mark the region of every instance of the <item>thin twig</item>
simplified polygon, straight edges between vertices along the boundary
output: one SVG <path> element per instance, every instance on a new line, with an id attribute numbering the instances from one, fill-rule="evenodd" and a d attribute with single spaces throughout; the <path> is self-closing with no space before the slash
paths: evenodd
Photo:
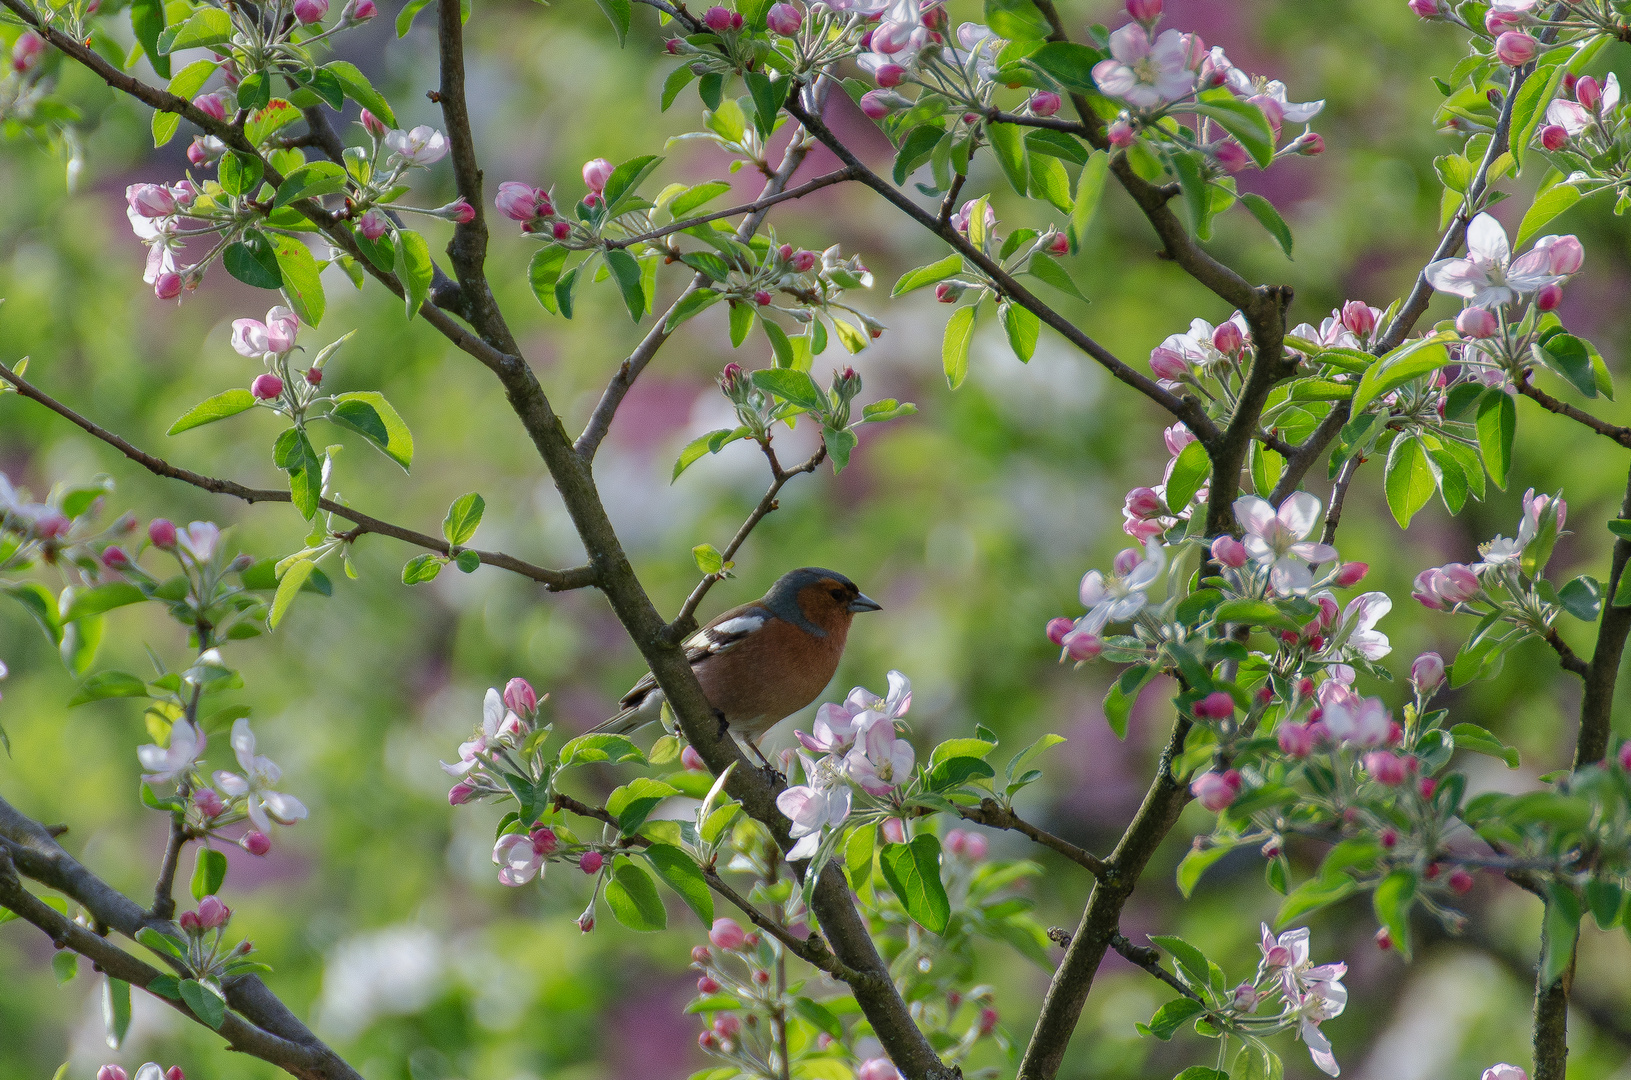
<path id="1" fill-rule="evenodd" d="M 723 562 L 728 566 L 751 532 L 764 517 L 779 507 L 778 495 L 783 486 L 795 476 L 813 472 L 826 457 L 828 451 L 824 438 L 816 452 L 802 464 L 790 470 L 782 469 L 769 441 L 760 444 L 770 464 L 773 480 L 766 493 L 721 554 Z M 681 610 L 665 630 L 665 635 L 671 640 L 677 642 L 688 636 L 696 627 L 695 612 L 713 586 L 727 575 L 723 570 L 704 575 L 687 599 Z"/>
<path id="2" fill-rule="evenodd" d="M 1516 383 L 1518 392 L 1552 413 L 1566 417 L 1579 423 L 1596 433 L 1607 438 L 1624 447 L 1631 448 L 1631 428 L 1611 424 L 1566 402 L 1559 400 L 1530 382 L 1531 373 L 1526 371 L 1522 380 Z"/>
<path id="3" fill-rule="evenodd" d="M 54 411 L 156 475 L 180 481 L 209 492 L 235 497 L 251 504 L 264 502 L 291 503 L 291 494 L 286 490 L 249 488 L 236 482 L 209 477 L 174 465 L 131 444 L 128 440 L 102 427 L 48 395 L 0 363 L 0 378 L 11 385 L 19 394 Z M 551 591 L 565 591 L 592 586 L 595 582 L 593 569 L 587 565 L 564 570 L 545 569 L 504 553 L 468 548 L 455 549 L 443 539 L 394 525 L 325 498 L 319 500 L 319 508 L 353 523 L 355 527 L 342 535 L 349 541 L 368 533 L 386 536 L 451 557 L 461 551 L 473 551 L 482 563 L 505 569 L 544 584 Z"/>
<path id="4" fill-rule="evenodd" d="M 846 167 L 824 175 L 796 187 L 780 191 L 732 208 L 673 222 L 652 231 L 623 239 L 605 241 L 604 245 L 607 249 L 626 248 L 636 244 L 648 242 L 710 222 L 749 213 L 758 213 L 780 203 L 800 198 L 815 191 L 854 179 L 852 171 Z"/>
<path id="5" fill-rule="evenodd" d="M 1081 866 L 1096 878 L 1103 879 L 1111 870 L 1104 860 L 1058 836 L 1029 823 L 991 798 L 985 798 L 979 807 L 958 807 L 958 812 L 963 819 L 992 827 L 1021 833 L 1035 842 L 1053 850 Z"/>
<path id="6" fill-rule="evenodd" d="M 1110 940 L 1111 947 L 1128 961 L 1143 969 L 1184 996 L 1196 1001 L 1205 1003 L 1203 998 L 1161 965 L 1159 951 L 1152 947 L 1137 945 L 1118 932 Z"/>
<path id="7" fill-rule="evenodd" d="M 1333 486 L 1332 493 L 1323 528 L 1322 543 L 1328 545 L 1332 544 L 1342 515 L 1346 496 L 1361 460 L 1357 454 L 1342 464 Z"/>

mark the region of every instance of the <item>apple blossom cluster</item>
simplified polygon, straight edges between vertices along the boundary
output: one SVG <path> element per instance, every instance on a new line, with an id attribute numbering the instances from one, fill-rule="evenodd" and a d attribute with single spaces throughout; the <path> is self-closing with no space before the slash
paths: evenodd
<path id="1" fill-rule="evenodd" d="M 184 815 L 189 835 L 199 839 L 226 839 L 222 830 L 247 820 L 252 827 L 232 842 L 255 855 L 264 855 L 270 850 L 273 825 L 292 826 L 309 815 L 307 809 L 297 798 L 277 790 L 282 772 L 272 760 L 257 753 L 256 739 L 245 717 L 234 720 L 230 742 L 241 772 L 218 770 L 207 777 L 201 762 L 207 745 L 207 735 L 194 721 L 185 716 L 172 722 L 164 742 L 138 746 L 137 757 L 143 769 L 144 802 L 156 809 Z M 189 690 L 207 679 L 230 677 L 217 650 L 207 650 L 180 679 Z M 173 783 L 177 792 L 173 798 L 159 797 L 152 789 Z"/>

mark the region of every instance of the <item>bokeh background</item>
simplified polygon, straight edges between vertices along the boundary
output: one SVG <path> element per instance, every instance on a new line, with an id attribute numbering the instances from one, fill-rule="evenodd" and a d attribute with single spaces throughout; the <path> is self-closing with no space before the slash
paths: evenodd
<path id="1" fill-rule="evenodd" d="M 331 600 L 305 596 L 277 633 L 233 648 L 262 745 L 313 813 L 261 861 L 235 851 L 226 896 L 275 971 L 270 984 L 372 1080 L 678 1078 L 701 1066 L 685 961 L 702 928 L 676 904 L 669 934 L 638 936 L 607 920 L 590 936 L 576 930 L 589 880 L 557 867 L 541 888 L 503 889 L 488 859 L 496 808 L 449 809 L 438 764 L 478 719 L 483 690 L 519 673 L 550 694 L 548 713 L 568 733 L 599 721 L 643 667 L 603 601 L 591 591 L 555 596 L 495 569 L 402 587 L 403 546 L 368 536 Z M 830 700 L 897 667 L 913 679 L 919 746 L 987 724 L 1013 750 L 1048 730 L 1068 737 L 1020 808 L 1063 836 L 1104 851 L 1136 805 L 1169 722 L 1163 686 L 1147 690 L 1124 743 L 1107 731 L 1100 704 L 1111 670 L 1061 668 L 1041 632 L 1049 616 L 1077 613 L 1076 581 L 1119 549 L 1121 494 L 1162 476 L 1161 416 L 1051 334 L 1021 366 L 992 324 L 981 327 L 967 384 L 949 393 L 937 359 L 945 312 L 927 292 L 888 302 L 898 273 L 943 253 L 924 233 L 859 186 L 827 189 L 772 215 L 784 241 L 861 253 L 881 284 L 859 302 L 891 329 L 855 360 L 867 394 L 917 401 L 919 415 L 866 431 L 852 466 L 792 483 L 701 614 L 755 597 L 784 569 L 813 563 L 844 570 L 885 607 L 858 621 Z M 180 307 L 157 302 L 140 280 L 142 253 L 124 218 L 123 186 L 181 176 L 185 139 L 153 152 L 146 111 L 72 74 L 92 122 L 80 189 L 66 192 L 60 165 L 23 140 L 0 151 L 0 353 L 55 395 L 178 464 L 271 487 L 274 420 L 258 415 L 166 439 L 167 426 L 197 400 L 250 378 L 228 341 L 231 318 L 262 315 L 271 299 L 218 271 Z M 1347 297 L 1387 306 L 1433 248 L 1440 194 L 1431 159 L 1454 144 L 1433 130 L 1434 72 L 1447 73 L 1461 49 L 1451 30 L 1419 23 L 1400 0 L 1168 0 L 1169 24 L 1196 31 L 1246 68 L 1286 80 L 1294 100 L 1324 98 L 1326 153 L 1242 178 L 1278 204 L 1297 234 L 1290 262 L 1241 210 L 1222 218 L 1212 248 L 1252 277 L 1296 286 L 1294 321 L 1317 321 Z M 383 389 L 412 427 L 419 448 L 411 477 L 348 436 L 337 487 L 357 506 L 432 533 L 452 498 L 480 490 L 489 508 L 476 542 L 556 566 L 583 555 L 550 482 L 492 378 L 372 285 L 359 293 L 331 271 L 329 313 L 308 348 L 358 330 L 328 374 L 337 389 Z M 581 161 L 649 153 L 700 122 L 694 90 L 660 114 L 661 30 L 645 8 L 624 50 L 592 4 L 481 0 L 469 25 L 471 96 L 489 187 L 512 177 L 576 194 Z M 1348 1076 L 1380 1080 L 1473 1076 L 1493 1061 L 1527 1062 L 1529 987 L 1540 909 L 1528 895 L 1490 879 L 1468 896 L 1471 930 L 1454 940 L 1424 923 L 1414 964 L 1377 950 L 1363 897 L 1315 918 L 1313 958 L 1349 962 L 1350 1008 L 1325 1026 Z M 600 488 L 647 585 L 670 613 L 694 583 L 693 545 L 726 542 L 767 481 L 756 451 L 739 443 L 668 483 L 677 448 L 727 415 L 712 380 L 724 362 L 769 363 L 760 335 L 732 356 L 720 308 L 686 325 L 631 393 L 596 464 Z M 19 606 L 0 606 L 0 655 L 12 669 L 0 713 L 14 749 L 0 764 L 0 793 L 41 820 L 69 823 L 69 848 L 132 896 L 148 893 L 165 823 L 136 800 L 141 705 L 123 700 L 67 709 L 73 681 Z M 1381 504 L 1378 467 L 1361 470 L 1337 542 L 1398 600 L 1384 623 L 1400 673 L 1421 648 L 1452 654 L 1470 626 L 1407 600 L 1411 577 L 1515 526 L 1524 487 L 1566 488 L 1572 528 L 1553 567 L 1607 576 L 1607 532 L 1624 487 L 1624 452 L 1524 403 L 1515 479 L 1453 521 L 1436 502 L 1402 535 Z M 102 1061 L 181 1063 L 191 1077 L 269 1077 L 271 1067 L 221 1052 L 216 1037 L 141 999 L 126 1048 L 108 1054 L 92 975 L 55 985 L 48 942 L 25 924 L 0 927 L 0 1080 L 90 1076 Z M 53 482 L 109 473 L 119 485 L 110 510 L 232 524 L 231 544 L 262 556 L 293 552 L 306 530 L 288 506 L 246 507 L 149 476 L 29 402 L 0 398 L 0 472 L 42 494 Z M 1085 251 L 1066 261 L 1092 304 L 1059 298 L 1061 309 L 1135 367 L 1165 335 L 1230 312 L 1154 255 L 1154 237 L 1127 199 L 1110 191 Z M 585 289 L 572 322 L 545 314 L 524 281 L 530 243 L 496 222 L 490 273 L 531 364 L 574 430 L 638 335 L 609 286 Z M 1181 901 L 1171 871 L 1208 816 L 1192 807 L 1157 857 L 1126 914 L 1125 933 L 1181 933 L 1245 976 L 1256 962 L 1256 925 L 1278 907 L 1256 856 L 1237 852 Z M 1470 758 L 1475 787 L 1519 790 L 1571 758 L 1578 689 L 1543 646 L 1518 650 L 1497 679 L 1449 696 L 1458 718 L 1486 725 L 1524 752 L 1521 771 Z M 1216 1052 L 1193 1034 L 1157 1044 L 1132 1030 L 1167 996 L 1151 978 L 1112 956 L 1097 983 L 1062 1075 L 1099 1078 L 1166 1077 Z M 1587 928 L 1571 1029 L 1571 1077 L 1631 1076 L 1631 945 Z M 1585 238 L 1589 258 L 1561 313 L 1626 376 L 1626 228 L 1598 199 L 1558 222 Z M 433 19 L 396 42 L 386 14 L 340 48 L 389 90 L 404 122 L 436 123 Z M 142 671 L 144 646 L 177 664 L 185 642 L 154 610 L 116 612 L 100 665 Z M 994 946 L 981 959 L 1009 1032 L 1024 1040 L 1047 975 Z M 1045 923 L 1075 926 L 1090 881 L 1082 871 L 1004 835 L 992 847 L 1048 864 L 1033 894 Z M 727 176 L 725 155 L 698 141 L 674 144 L 654 184 Z M 967 191 L 992 191 L 1005 227 L 1043 223 L 981 158 Z M 842 102 L 833 121 L 875 164 L 888 160 L 885 141 Z M 1076 31 L 1121 13 L 1099 2 L 1062 5 Z M 422 205 L 452 197 L 446 161 L 419 182 Z M 1529 176 L 1495 213 L 1514 226 L 1536 179 Z M 1290 1077 L 1316 1076 L 1301 1046 L 1280 1042 Z M 1631 75 L 1631 50 L 1614 45 L 1605 60 Z M 979 16 L 969 0 L 950 0 L 953 22 Z M 836 347 L 815 362 L 818 377 L 845 360 Z M 1599 400 L 1593 407 L 1622 423 L 1631 409 Z M 1588 648 L 1592 629 L 1573 622 L 1564 635 Z M 1399 684 L 1366 687 L 1397 704 Z M 832 167 L 817 151 L 800 176 Z M 1292 851 L 1300 875 L 1319 852 Z M 690 276 L 667 270 L 664 297 Z"/>

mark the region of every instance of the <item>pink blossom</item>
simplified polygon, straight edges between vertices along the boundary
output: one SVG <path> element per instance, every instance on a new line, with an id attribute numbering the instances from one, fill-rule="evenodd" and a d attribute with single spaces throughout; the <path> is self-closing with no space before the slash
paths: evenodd
<path id="1" fill-rule="evenodd" d="M 1189 365 L 1182 355 L 1175 351 L 1159 345 L 1149 354 L 1152 371 L 1160 378 L 1173 381 L 1181 380 L 1191 374 Z"/>
<path id="2" fill-rule="evenodd" d="M 1345 562 L 1339 567 L 1334 579 L 1337 586 L 1345 588 L 1358 584 L 1368 574 L 1368 564 L 1361 562 Z"/>
<path id="3" fill-rule="evenodd" d="M 1163 8 L 1163 0 L 1127 0 L 1125 5 L 1128 15 L 1141 23 L 1152 23 L 1158 20 L 1161 16 Z"/>
<path id="4" fill-rule="evenodd" d="M 175 525 L 167 519 L 154 519 L 149 526 L 148 533 L 150 542 L 156 547 L 167 550 L 175 546 L 177 538 L 177 530 Z"/>
<path id="5" fill-rule="evenodd" d="M 1046 626 L 1046 634 L 1050 642 L 1056 645 L 1060 645 L 1065 637 L 1071 630 L 1074 624 L 1070 619 L 1061 616 L 1051 619 Z"/>
<path id="6" fill-rule="evenodd" d="M 224 121 L 226 117 L 226 107 L 225 100 L 219 93 L 202 94 L 194 98 L 193 105 L 206 114 L 218 121 Z"/>
<path id="7" fill-rule="evenodd" d="M 1107 579 L 1096 569 L 1083 576 L 1078 596 L 1088 611 L 1077 624 L 1078 630 L 1091 634 L 1098 634 L 1108 622 L 1130 619 L 1147 604 L 1146 591 L 1159 577 L 1165 567 L 1165 551 L 1153 538 L 1146 541 L 1143 557 L 1132 567 Z"/>
<path id="8" fill-rule="evenodd" d="M 1135 132 L 1132 126 L 1128 121 L 1119 118 L 1113 121 L 1107 130 L 1107 138 L 1113 148 L 1124 149 L 1132 144 L 1135 140 Z"/>
<path id="9" fill-rule="evenodd" d="M 233 322 L 232 344 L 235 351 L 246 357 L 257 358 L 267 355 L 282 355 L 292 350 L 295 345 L 299 327 L 298 317 L 288 307 L 276 306 L 268 311 L 265 322 L 251 319 L 238 319 Z"/>
<path id="10" fill-rule="evenodd" d="M 1223 720 L 1234 716 L 1235 704 L 1233 697 L 1225 691 L 1214 691 L 1194 703 L 1190 708 L 1195 717 L 1201 719 Z"/>
<path id="11" fill-rule="evenodd" d="M 212 818 L 220 816 L 226 809 L 226 805 L 219 795 L 213 788 L 206 787 L 195 792 L 193 796 L 193 804 L 205 818 Z"/>
<path id="12" fill-rule="evenodd" d="M 959 232 L 968 233 L 970 217 L 978 200 L 968 200 L 951 219 L 951 223 Z M 995 227 L 997 220 L 995 212 L 988 202 L 984 211 L 984 226 L 987 234 Z"/>
<path id="13" fill-rule="evenodd" d="M 550 198 L 545 190 L 515 181 L 505 181 L 499 185 L 495 198 L 495 206 L 504 217 L 523 223 L 530 222 L 553 211 Z"/>
<path id="14" fill-rule="evenodd" d="M 1576 82 L 1574 89 L 1574 95 L 1579 104 L 1589 111 L 1596 112 L 1603 99 L 1603 88 L 1593 76 L 1581 76 Z"/>
<path id="15" fill-rule="evenodd" d="M 1280 749 L 1290 757 L 1301 759 L 1310 755 L 1318 743 L 1320 731 L 1316 730 L 1317 725 L 1305 723 L 1283 723 L 1276 730 L 1277 741 Z"/>
<path id="16" fill-rule="evenodd" d="M 894 88 L 904 82 L 908 73 L 908 69 L 898 64 L 890 63 L 879 64 L 874 72 L 874 77 L 878 85 L 883 88 Z"/>
<path id="17" fill-rule="evenodd" d="M 510 833 L 500 837 L 493 850 L 493 862 L 501 866 L 499 881 L 506 886 L 518 887 L 543 874 L 548 855 L 555 850 L 558 840 L 551 829 L 536 826 L 530 834 Z"/>
<path id="18" fill-rule="evenodd" d="M 1379 314 L 1376 309 L 1357 299 L 1345 303 L 1341 309 L 1341 321 L 1346 328 L 1362 338 L 1374 332 Z"/>
<path id="19" fill-rule="evenodd" d="M 1049 255 L 1060 256 L 1068 254 L 1069 250 L 1069 243 L 1065 233 L 1061 232 L 1054 232 L 1044 245 L 1044 249 Z"/>
<path id="20" fill-rule="evenodd" d="M 1265 500 L 1256 496 L 1243 496 L 1234 503 L 1235 516 L 1245 530 L 1244 544 L 1253 560 L 1270 569 L 1270 584 L 1277 591 L 1283 593 L 1304 593 L 1314 582 L 1309 563 L 1321 563 L 1335 560 L 1338 552 L 1329 545 L 1306 540 L 1319 517 L 1321 505 L 1316 497 L 1306 492 L 1295 492 L 1284 500 L 1277 511 Z"/>
<path id="21" fill-rule="evenodd" d="M 908 782 L 915 759 L 913 747 L 905 740 L 897 737 L 894 720 L 879 717 L 871 721 L 845 759 L 844 768 L 849 777 L 871 795 L 882 796 Z"/>
<path id="22" fill-rule="evenodd" d="M 383 138 L 390 129 L 386 125 L 367 109 L 362 109 L 358 120 L 368 133 L 376 139 Z"/>
<path id="23" fill-rule="evenodd" d="M 1561 285 L 1557 283 L 1552 283 L 1542 287 L 1536 294 L 1535 303 L 1537 309 L 1543 312 L 1552 311 L 1558 308 L 1562 304 L 1563 292 Z"/>
<path id="24" fill-rule="evenodd" d="M 593 875 L 600 871 L 604 863 L 604 855 L 598 851 L 589 851 L 582 854 L 579 859 L 579 867 L 582 872 L 588 875 Z"/>
<path id="25" fill-rule="evenodd" d="M 463 805 L 468 802 L 474 797 L 476 789 L 472 785 L 461 782 L 456 784 L 448 792 L 448 803 L 453 806 Z"/>
<path id="26" fill-rule="evenodd" d="M 231 911 L 214 895 L 204 896 L 200 902 L 196 914 L 203 929 L 214 929 L 226 924 L 231 919 Z"/>
<path id="27" fill-rule="evenodd" d="M 1464 895 L 1473 889 L 1475 882 L 1473 876 L 1464 869 L 1458 868 L 1449 875 L 1446 883 L 1451 890 L 1458 895 Z"/>
<path id="28" fill-rule="evenodd" d="M 405 132 L 399 129 L 389 130 L 384 137 L 384 144 L 396 159 L 407 165 L 426 167 L 438 161 L 447 154 L 449 148 L 446 138 L 442 133 L 427 125 L 422 125 Z"/>
<path id="29" fill-rule="evenodd" d="M 1323 137 L 1317 132 L 1310 131 L 1298 137 L 1291 147 L 1294 152 L 1302 156 L 1317 156 L 1324 153 L 1326 147 Z"/>
<path id="30" fill-rule="evenodd" d="M 357 231 L 370 241 L 377 241 L 390 230 L 390 221 L 384 213 L 377 209 L 371 209 L 357 222 Z"/>
<path id="31" fill-rule="evenodd" d="M 805 249 L 801 249 L 794 252 L 789 261 L 790 268 L 796 273 L 807 273 L 814 270 L 820 262 L 820 257 L 816 252 Z"/>
<path id="32" fill-rule="evenodd" d="M 1141 25 L 1127 24 L 1110 35 L 1111 58 L 1094 65 L 1092 76 L 1100 91 L 1108 96 L 1122 99 L 1135 107 L 1149 108 L 1182 98 L 1195 87 L 1195 67 L 1198 62 L 1192 39 L 1176 30 L 1167 30 L 1152 40 L 1150 31 Z"/>
<path id="33" fill-rule="evenodd" d="M 97 1073 L 96 1080 L 129 1080 L 128 1075 L 124 1069 L 115 1064 L 108 1064 L 101 1067 Z"/>
<path id="34" fill-rule="evenodd" d="M 355 24 L 365 22 L 374 18 L 378 15 L 378 10 L 375 0 L 349 0 L 342 12 L 342 17 L 346 22 Z"/>
<path id="35" fill-rule="evenodd" d="M 887 843 L 904 843 L 906 839 L 905 825 L 903 819 L 896 817 L 884 818 L 880 828 L 881 833 Z"/>
<path id="36" fill-rule="evenodd" d="M 900 1075 L 894 1066 L 887 1058 L 879 1057 L 866 1060 L 859 1067 L 856 1073 L 857 1080 L 899 1080 Z"/>
<path id="37" fill-rule="evenodd" d="M 1083 630 L 1074 630 L 1062 637 L 1061 644 L 1065 653 L 1073 660 L 1080 662 L 1096 659 L 1103 651 L 1103 642 L 1097 635 Z"/>
<path id="38" fill-rule="evenodd" d="M 1557 124 L 1548 124 L 1541 128 L 1539 135 L 1541 143 L 1544 149 L 1555 152 L 1564 148 L 1569 140 L 1569 134 L 1564 126 Z"/>
<path id="39" fill-rule="evenodd" d="M 1214 158 L 1220 167 L 1230 174 L 1239 173 L 1251 162 L 1249 156 L 1242 144 L 1233 140 L 1228 140 L 1217 145 L 1212 152 Z"/>
<path id="40" fill-rule="evenodd" d="M 13 70 L 20 73 L 26 71 L 37 63 L 46 48 L 46 41 L 32 30 L 25 30 L 15 42 L 11 55 L 11 63 Z"/>
<path id="41" fill-rule="evenodd" d="M 1521 1068 L 1512 1064 L 1501 1063 L 1486 1069 L 1482 1075 L 1481 1080 L 1529 1080 L 1527 1073 Z"/>
<path id="42" fill-rule="evenodd" d="M 126 194 L 127 202 L 131 210 L 145 218 L 160 218 L 174 215 L 179 208 L 176 199 L 170 188 L 157 184 L 138 184 L 127 187 Z"/>
<path id="43" fill-rule="evenodd" d="M 293 9 L 296 19 L 305 26 L 319 22 L 327 15 L 329 8 L 328 0 L 295 0 Z"/>
<path id="44" fill-rule="evenodd" d="M 1443 684 L 1445 676 L 1445 664 L 1438 652 L 1423 652 L 1413 662 L 1410 669 L 1410 681 L 1417 694 L 1423 697 L 1429 697 Z"/>
<path id="45" fill-rule="evenodd" d="M 1412 772 L 1415 759 L 1387 751 L 1378 750 L 1365 754 L 1362 760 L 1365 770 L 1378 782 L 1388 786 L 1397 786 L 1404 783 Z"/>
<path id="46" fill-rule="evenodd" d="M 1233 769 L 1223 773 L 1209 772 L 1201 774 L 1191 785 L 1191 792 L 1205 809 L 1212 812 L 1219 812 L 1228 807 L 1234 800 L 1241 786 L 1242 781 L 1239 773 Z"/>
<path id="47" fill-rule="evenodd" d="M 870 724 L 886 720 L 891 723 L 905 716 L 910 707 L 912 694 L 910 680 L 898 670 L 890 670 L 886 676 L 888 687 L 885 696 L 880 697 L 864 687 L 854 687 L 843 703 L 825 703 L 818 710 L 810 734 L 795 730 L 795 737 L 812 753 L 845 754 Z"/>
<path id="48" fill-rule="evenodd" d="M 1495 42 L 1495 55 L 1504 65 L 1516 67 L 1529 63 L 1536 57 L 1539 47 L 1538 42 L 1526 32 L 1514 30 L 1501 33 Z"/>
<path id="49" fill-rule="evenodd" d="M 263 857 L 270 851 L 271 841 L 268 835 L 259 831 L 250 831 L 243 837 L 241 844 L 249 853 L 258 857 Z"/>
<path id="50" fill-rule="evenodd" d="M 1178 423 L 1163 429 L 1163 441 L 1171 457 L 1176 457 L 1191 443 L 1197 441 L 1197 437 L 1182 423 Z"/>
<path id="51" fill-rule="evenodd" d="M 730 10 L 722 6 L 717 5 L 707 9 L 703 16 L 703 22 L 711 30 L 718 32 L 724 32 L 730 29 L 732 20 Z"/>
<path id="52" fill-rule="evenodd" d="M 1492 216 L 1480 212 L 1469 225 L 1467 232 L 1467 255 L 1462 258 L 1440 260 L 1428 265 L 1423 274 L 1436 290 L 1467 298 L 1472 306 L 1493 309 L 1578 270 L 1577 256 L 1584 257 L 1577 240 L 1565 245 L 1555 260 L 1549 249 L 1566 239 L 1558 236 L 1543 237 L 1529 253 L 1514 260 L 1505 230 Z"/>
<path id="53" fill-rule="evenodd" d="M 256 399 L 262 401 L 276 399 L 281 395 L 284 387 L 282 378 L 270 373 L 263 373 L 254 380 L 251 387 L 251 392 Z"/>
<path id="54" fill-rule="evenodd" d="M 1041 117 L 1050 117 L 1058 112 L 1062 104 L 1062 98 L 1057 93 L 1039 90 L 1032 94 L 1028 103 L 1033 115 Z"/>
<path id="55" fill-rule="evenodd" d="M 1408 5 L 1411 10 L 1420 17 L 1429 19 L 1437 17 L 1439 13 L 1441 0 L 1408 0 Z"/>
<path id="56" fill-rule="evenodd" d="M 766 16 L 767 27 L 771 32 L 784 36 L 792 36 L 799 31 L 803 23 L 803 16 L 799 9 L 789 3 L 781 2 L 772 5 Z"/>
<path id="57" fill-rule="evenodd" d="M 864 115 L 873 120 L 878 120 L 888 115 L 892 108 L 896 95 L 879 90 L 873 90 L 863 95 L 859 103 L 860 108 Z"/>
<path id="58" fill-rule="evenodd" d="M 716 947 L 724 950 L 731 951 L 741 948 L 746 938 L 746 933 L 740 924 L 728 917 L 720 917 L 714 921 L 709 932 L 710 942 Z"/>
<path id="59" fill-rule="evenodd" d="M 1233 1008 L 1238 1012 L 1249 1013 L 1255 1012 L 1260 996 L 1252 984 L 1243 982 L 1234 989 L 1232 999 Z"/>
<path id="60" fill-rule="evenodd" d="M 977 1032 L 982 1037 L 991 1036 L 999 1021 L 999 1014 L 994 1008 L 987 1006 L 981 1009 L 977 1019 Z"/>
<path id="61" fill-rule="evenodd" d="M 1236 569 L 1245 566 L 1250 557 L 1247 548 L 1242 543 L 1231 536 L 1224 535 L 1217 538 L 1211 544 L 1210 551 L 1213 559 L 1221 565 Z"/>
<path id="62" fill-rule="evenodd" d="M 1466 337 L 1473 339 L 1486 339 L 1494 337 L 1499 331 L 1498 320 L 1492 312 L 1480 307 L 1467 307 L 1459 314 L 1456 320 L 1457 331 Z"/>
<path id="63" fill-rule="evenodd" d="M 1359 699 L 1357 704 L 1337 703 L 1324 705 L 1320 722 L 1325 725 L 1332 738 L 1345 745 L 1362 748 L 1378 747 L 1387 743 L 1392 733 L 1391 715 L 1382 701 L 1375 697 Z"/>
<path id="64" fill-rule="evenodd" d="M 797 841 L 787 854 L 788 861 L 809 860 L 816 852 L 825 829 L 838 826 L 849 816 L 852 803 L 850 788 L 839 782 L 831 767 L 818 766 L 816 762 L 801 754 L 806 778 L 812 782 L 784 789 L 777 797 L 777 808 L 791 823 L 790 835 Z"/>
<path id="65" fill-rule="evenodd" d="M 1165 502 L 1153 489 L 1146 487 L 1137 487 L 1128 492 L 1124 502 L 1124 507 L 1127 513 L 1135 517 L 1148 519 L 1167 515 L 1167 508 Z M 1136 562 L 1139 553 L 1134 550 L 1134 561 Z"/>

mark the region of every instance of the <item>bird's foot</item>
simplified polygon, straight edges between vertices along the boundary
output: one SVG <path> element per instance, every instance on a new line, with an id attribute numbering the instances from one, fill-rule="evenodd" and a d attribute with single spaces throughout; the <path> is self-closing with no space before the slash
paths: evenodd
<path id="1" fill-rule="evenodd" d="M 729 728 L 728 722 L 723 712 L 716 709 L 714 715 L 718 723 L 717 738 L 721 739 L 725 738 Z"/>
<path id="2" fill-rule="evenodd" d="M 749 741 L 748 745 L 761 764 L 760 771 L 769 785 L 775 787 L 778 782 L 785 784 L 788 778 L 773 766 L 755 743 Z"/>

